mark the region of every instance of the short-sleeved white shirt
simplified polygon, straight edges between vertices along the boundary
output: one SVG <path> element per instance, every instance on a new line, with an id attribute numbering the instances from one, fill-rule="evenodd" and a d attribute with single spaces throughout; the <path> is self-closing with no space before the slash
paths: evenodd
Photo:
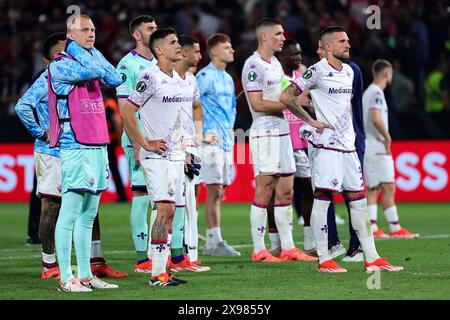
<path id="1" fill-rule="evenodd" d="M 263 100 L 278 102 L 281 94 L 281 82 L 284 76 L 284 72 L 280 63 L 273 55 L 270 62 L 263 59 L 258 52 L 254 52 L 245 62 L 242 73 L 242 83 L 250 110 L 252 114 L 253 122 L 251 128 L 255 130 L 273 130 L 274 133 L 279 134 L 284 134 L 289 133 L 289 126 L 287 121 L 282 117 L 273 116 L 263 112 L 255 112 L 252 107 L 248 95 L 249 92 L 263 92 Z"/>
<path id="2" fill-rule="evenodd" d="M 386 129 L 388 130 L 388 108 L 384 94 L 383 90 L 377 85 L 372 83 L 368 88 L 364 91 L 362 100 L 363 102 L 363 120 L 364 128 L 366 139 L 366 153 L 386 154 L 386 150 L 382 142 L 384 139 L 382 135 L 378 131 L 371 120 L 370 109 L 378 109 L 380 112 L 382 120 Z"/>
<path id="3" fill-rule="evenodd" d="M 139 77 L 135 88 L 128 99 L 132 104 L 139 108 L 139 112 L 145 132 L 145 137 L 150 140 L 165 139 L 167 150 L 161 155 L 153 152 L 149 152 L 142 149 L 140 154 L 148 158 L 162 158 L 175 161 L 184 160 L 185 156 L 184 144 L 190 128 L 186 126 L 186 111 L 191 108 L 194 100 L 194 91 L 187 86 L 183 86 L 183 80 L 174 69 L 172 75 L 166 74 L 156 65 L 145 70 Z"/>
<path id="4" fill-rule="evenodd" d="M 306 138 L 315 146 L 340 151 L 355 151 L 355 134 L 352 121 L 352 112 L 351 107 L 352 89 L 354 73 L 351 67 L 347 64 L 343 63 L 340 71 L 331 66 L 325 58 L 309 68 L 299 77 L 291 82 L 302 91 L 309 90 L 315 110 L 317 120 L 332 125 L 335 129 L 325 129 L 323 133 L 319 134 L 312 128 L 310 136 Z"/>

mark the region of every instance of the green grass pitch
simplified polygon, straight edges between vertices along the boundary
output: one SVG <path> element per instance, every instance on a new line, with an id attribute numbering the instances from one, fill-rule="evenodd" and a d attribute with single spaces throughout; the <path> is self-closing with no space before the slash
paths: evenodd
<path id="1" fill-rule="evenodd" d="M 188 281 L 187 285 L 179 287 L 147 287 L 148 275 L 133 273 L 135 254 L 131 238 L 129 220 L 130 204 L 100 204 L 100 216 L 103 252 L 107 262 L 119 270 L 130 273 L 127 278 L 109 280 L 120 285 L 119 289 L 102 291 L 98 290 L 87 294 L 72 294 L 57 292 L 57 280 L 40 280 L 41 254 L 40 246 L 25 246 L 28 204 L 0 204 L 0 285 L 0 300 L 20 300 L 24 299 L 55 300 L 99 299 L 110 300 L 120 299 L 143 300 L 177 300 L 192 299 L 196 300 L 253 299 L 298 299 L 302 300 L 321 299 L 450 299 L 450 205 L 442 203 L 403 203 L 398 205 L 402 226 L 421 234 L 421 239 L 405 240 L 376 240 L 377 248 L 381 256 L 388 257 L 391 263 L 405 266 L 405 271 L 400 273 L 381 273 L 379 289 L 369 289 L 367 285 L 369 275 L 363 271 L 363 263 L 340 263 L 349 271 L 344 274 L 323 274 L 316 272 L 316 262 L 290 262 L 275 264 L 252 263 L 250 257 L 252 249 L 249 222 L 250 205 L 228 204 L 222 206 L 222 234 L 229 243 L 237 246 L 243 255 L 239 257 L 205 257 L 200 254 L 200 259 L 212 268 L 211 272 L 201 273 L 180 272 L 179 277 Z M 344 245 L 348 245 L 348 224 L 339 227 L 339 234 Z M 303 235 L 302 230 L 295 222 L 294 238 L 300 248 Z M 205 234 L 203 207 L 200 207 L 199 227 L 200 233 Z M 379 225 L 387 230 L 386 222 L 379 208 Z M 339 215 L 347 217 L 344 205 L 337 205 Z M 72 265 L 77 263 L 73 254 Z"/>

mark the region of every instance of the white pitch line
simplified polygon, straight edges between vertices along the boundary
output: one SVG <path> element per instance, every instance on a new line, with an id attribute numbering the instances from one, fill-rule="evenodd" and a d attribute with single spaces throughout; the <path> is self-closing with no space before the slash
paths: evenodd
<path id="1" fill-rule="evenodd" d="M 27 256 L 0 256 L 0 260 L 23 259 L 34 259 L 42 256 L 34 254 Z M 422 236 L 417 240 L 424 239 L 433 239 L 450 238 L 450 234 L 438 234 L 434 235 L 428 235 Z M 107 250 L 103 252 L 106 254 L 130 254 L 136 252 L 133 250 L 113 250 L 109 251 Z M 0 254 L 4 252 L 4 253 L 9 252 L 27 252 L 33 249 L 29 248 L 27 249 L 0 249 Z M 249 248 L 253 246 L 253 244 L 243 244 L 241 245 L 233 245 L 233 247 L 238 248 Z M 394 240 L 415 240 L 413 239 L 401 239 L 395 238 L 393 239 L 378 239 L 375 241 L 381 240 L 385 241 Z M 297 244 L 301 244 L 304 242 L 294 242 Z M 341 242 L 348 242 L 348 240 L 344 240 Z M 40 251 L 40 246 L 35 246 L 38 247 Z M 34 253 L 33 251 L 29 253 Z"/>

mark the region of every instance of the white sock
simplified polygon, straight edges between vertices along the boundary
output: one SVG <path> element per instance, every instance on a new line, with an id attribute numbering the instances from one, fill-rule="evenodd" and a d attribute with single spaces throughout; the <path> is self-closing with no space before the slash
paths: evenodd
<path id="1" fill-rule="evenodd" d="M 271 244 L 271 249 L 277 249 L 281 248 L 281 246 L 280 237 L 278 232 L 271 232 L 269 228 L 269 237 Z"/>
<path id="2" fill-rule="evenodd" d="M 170 252 L 170 248 L 167 243 L 160 243 L 158 244 L 152 244 L 152 257 L 151 255 L 152 261 L 152 276 L 156 276 L 162 273 L 166 273 L 166 265 Z"/>
<path id="3" fill-rule="evenodd" d="M 304 231 L 304 249 L 307 250 L 311 250 L 315 248 L 314 238 L 311 226 L 305 226 L 303 227 Z"/>
<path id="4" fill-rule="evenodd" d="M 377 221 L 377 204 L 371 204 L 373 205 L 368 205 L 369 219 L 370 217 L 371 227 L 371 231 L 374 232 L 378 230 Z"/>
<path id="5" fill-rule="evenodd" d="M 152 257 L 152 247 L 151 243 L 152 237 L 151 239 L 152 229 L 153 225 L 156 220 L 157 216 L 157 210 L 155 209 L 151 211 L 149 228 L 149 232 L 148 241 L 149 241 L 148 245 L 148 249 L 147 253 L 150 258 Z"/>
<path id="6" fill-rule="evenodd" d="M 361 244 L 362 249 L 365 257 L 368 262 L 372 262 L 379 258 L 375 245 L 373 235 L 369 226 L 369 220 L 367 204 L 366 198 L 361 199 L 353 201 L 349 201 L 349 205 L 351 217 L 352 225 L 356 233 Z"/>
<path id="7" fill-rule="evenodd" d="M 384 214 L 389 224 L 390 231 L 393 232 L 400 230 L 401 228 L 399 221 L 397 209 L 397 208 L 395 205 L 388 208 L 384 211 Z"/>
<path id="8" fill-rule="evenodd" d="M 43 251 L 42 254 L 42 261 L 47 264 L 52 264 L 56 263 L 56 255 L 54 254 L 45 254 Z"/>
<path id="9" fill-rule="evenodd" d="M 314 199 L 310 222 L 311 228 L 316 245 L 317 249 L 317 253 L 319 257 L 319 264 L 329 260 L 328 247 L 328 235 L 327 214 L 329 205 L 331 201 L 316 199 Z"/>
<path id="10" fill-rule="evenodd" d="M 275 220 L 277 227 L 282 249 L 285 250 L 290 250 L 296 247 L 295 246 L 293 241 L 292 230 L 292 221 L 293 217 L 292 210 L 292 205 L 287 205 L 289 206 L 283 205 L 278 206 L 274 205 L 274 214 Z"/>
<path id="11" fill-rule="evenodd" d="M 370 263 L 380 258 L 379 254 L 378 254 L 376 249 L 374 239 L 372 234 L 370 237 L 362 237 L 358 236 L 358 238 L 360 242 L 362 250 L 367 261 Z"/>
<path id="12" fill-rule="evenodd" d="M 171 230 L 168 234 L 167 239 L 167 246 L 169 247 L 169 251 L 171 247 L 171 241 L 172 235 Z"/>
<path id="13" fill-rule="evenodd" d="M 216 247 L 219 242 L 223 241 L 221 234 L 221 228 L 219 227 L 213 227 L 215 228 L 208 229 L 206 230 L 207 236 L 206 242 L 205 246 L 209 248 Z"/>
<path id="14" fill-rule="evenodd" d="M 254 248 L 254 253 L 258 253 L 262 250 L 266 249 L 264 239 L 266 227 L 267 213 L 267 209 L 253 205 L 252 204 L 250 215 L 251 228 L 251 232 Z"/>
<path id="15" fill-rule="evenodd" d="M 194 248 L 189 248 L 187 254 L 188 258 L 190 262 L 194 262 L 198 260 L 198 248 L 196 247 L 197 248 L 192 249 Z"/>
<path id="16" fill-rule="evenodd" d="M 91 248 L 91 258 L 95 258 L 104 256 L 102 254 L 101 240 L 94 240 L 96 241 L 92 241 Z"/>

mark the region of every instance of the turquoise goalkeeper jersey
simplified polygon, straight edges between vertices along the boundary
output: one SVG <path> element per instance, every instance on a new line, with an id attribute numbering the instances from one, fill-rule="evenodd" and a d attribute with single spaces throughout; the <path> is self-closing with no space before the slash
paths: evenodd
<path id="1" fill-rule="evenodd" d="M 140 55 L 134 50 L 133 50 L 125 56 L 119 63 L 117 66 L 117 71 L 121 74 L 123 83 L 118 87 L 116 89 L 117 98 L 128 98 L 131 94 L 136 85 L 137 80 L 139 76 L 143 71 L 156 64 L 157 60 L 154 58 L 148 59 Z M 122 148 L 132 147 L 132 144 L 124 129 L 122 137 Z M 140 113 L 136 112 L 136 116 L 142 133 L 144 133 L 144 129 L 140 122 L 139 118 L 139 114 Z"/>

